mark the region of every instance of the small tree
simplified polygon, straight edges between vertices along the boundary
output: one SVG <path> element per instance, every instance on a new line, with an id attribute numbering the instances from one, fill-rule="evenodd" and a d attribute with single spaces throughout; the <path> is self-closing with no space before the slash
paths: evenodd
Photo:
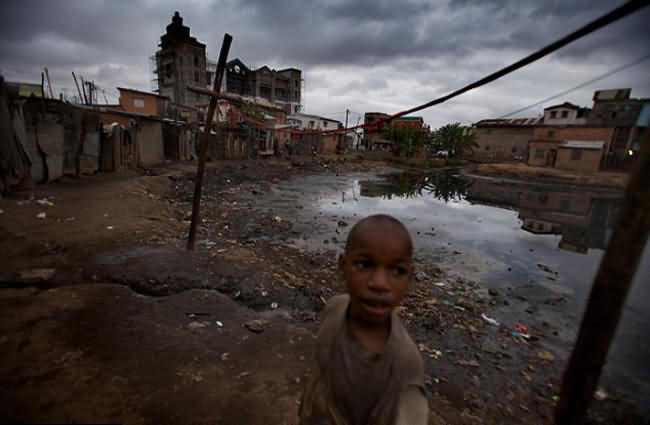
<path id="1" fill-rule="evenodd" d="M 459 123 L 455 123 L 451 124 L 447 124 L 433 131 L 432 140 L 433 147 L 437 150 L 446 150 L 449 152 L 449 156 L 454 156 L 462 154 L 465 151 L 470 151 L 474 148 L 478 147 L 475 134 L 467 127 L 463 126 Z"/>
<path id="2" fill-rule="evenodd" d="M 420 147 L 425 145 L 426 138 L 422 129 L 416 128 L 410 128 L 396 127 L 388 126 L 383 131 L 383 136 L 388 140 L 393 141 L 393 153 L 398 156 L 412 157 Z"/>

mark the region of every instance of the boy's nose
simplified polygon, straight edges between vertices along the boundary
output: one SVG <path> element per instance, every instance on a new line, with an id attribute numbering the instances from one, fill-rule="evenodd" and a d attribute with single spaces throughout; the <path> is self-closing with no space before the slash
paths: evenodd
<path id="1" fill-rule="evenodd" d="M 390 290 L 390 286 L 388 278 L 388 272 L 382 268 L 378 268 L 371 276 L 369 280 L 368 285 L 369 289 L 374 291 L 385 292 Z"/>

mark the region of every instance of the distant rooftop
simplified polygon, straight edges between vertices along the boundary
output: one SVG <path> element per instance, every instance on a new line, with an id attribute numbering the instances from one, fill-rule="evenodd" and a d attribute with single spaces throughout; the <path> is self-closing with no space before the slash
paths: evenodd
<path id="1" fill-rule="evenodd" d="M 512 119 L 487 119 L 481 120 L 474 124 L 477 127 L 515 127 L 534 126 L 540 124 L 542 118 L 514 118 Z"/>

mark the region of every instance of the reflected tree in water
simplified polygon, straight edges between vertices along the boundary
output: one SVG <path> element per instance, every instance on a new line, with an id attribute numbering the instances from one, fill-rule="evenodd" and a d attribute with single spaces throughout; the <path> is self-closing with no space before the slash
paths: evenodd
<path id="1" fill-rule="evenodd" d="M 362 196 L 373 197 L 380 197 L 385 199 L 400 198 L 415 198 L 430 195 L 445 202 L 456 201 L 464 199 L 472 181 L 461 175 L 455 170 L 450 169 L 428 174 L 413 174 L 405 173 L 389 175 L 384 181 L 361 181 L 360 183 Z"/>

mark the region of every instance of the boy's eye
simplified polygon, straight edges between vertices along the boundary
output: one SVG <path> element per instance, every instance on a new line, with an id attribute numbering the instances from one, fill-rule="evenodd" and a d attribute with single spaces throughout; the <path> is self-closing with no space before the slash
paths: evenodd
<path id="1" fill-rule="evenodd" d="M 391 271 L 394 276 L 399 277 L 406 275 L 408 272 L 407 268 L 406 268 L 402 266 L 394 266 L 396 267 L 392 267 Z"/>
<path id="2" fill-rule="evenodd" d="M 371 267 L 372 265 L 371 261 L 367 260 L 363 259 L 365 260 L 358 260 L 353 263 L 356 268 L 360 270 L 363 270 Z"/>

